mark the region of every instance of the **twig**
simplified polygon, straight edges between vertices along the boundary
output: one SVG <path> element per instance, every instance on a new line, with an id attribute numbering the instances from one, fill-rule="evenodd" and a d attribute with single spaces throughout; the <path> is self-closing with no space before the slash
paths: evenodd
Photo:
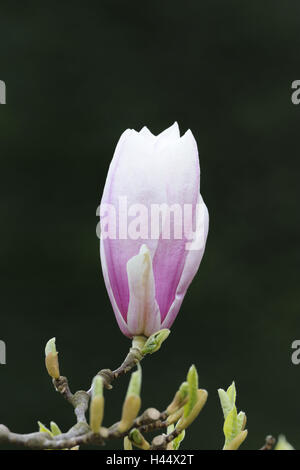
<path id="1" fill-rule="evenodd" d="M 101 428 L 99 434 L 91 432 L 89 426 L 84 422 L 79 422 L 66 433 L 52 437 L 49 433 L 38 432 L 27 434 L 19 434 L 11 432 L 6 426 L 0 424 L 0 444 L 6 443 L 21 446 L 33 449 L 68 449 L 85 444 L 90 444 L 103 447 L 108 439 L 120 439 L 128 435 L 130 429 L 124 433 L 120 433 L 117 429 L 118 423 L 113 424 L 109 429 Z M 159 429 L 168 425 L 160 419 L 164 414 L 153 408 L 149 408 L 140 416 L 135 420 L 131 428 L 136 427 L 144 432 L 149 432 L 155 429 Z M 170 442 L 170 434 L 166 442 Z M 177 436 L 175 434 L 173 438 Z"/>
<path id="2" fill-rule="evenodd" d="M 74 412 L 77 419 L 77 423 L 83 422 L 86 423 L 86 419 L 85 414 L 88 408 L 89 399 L 90 397 L 88 393 L 84 391 L 78 391 L 74 394 L 72 394 L 68 384 L 68 380 L 65 376 L 60 376 L 59 379 L 53 379 L 53 383 L 56 390 L 61 393 L 64 398 L 74 407 Z"/>
<path id="3" fill-rule="evenodd" d="M 56 449 L 71 448 L 84 442 L 89 439 L 90 432 L 89 427 L 86 423 L 79 423 L 74 426 L 66 433 L 53 437 L 50 434 L 42 432 L 38 432 L 27 434 L 19 434 L 11 432 L 6 426 L 0 424 L 0 443 L 6 443 L 24 446 L 33 449 Z"/>
<path id="4" fill-rule="evenodd" d="M 130 371 L 133 368 L 144 358 L 140 351 L 137 347 L 132 347 L 129 352 L 124 361 L 118 368 L 113 371 L 109 369 L 102 369 L 96 374 L 99 375 L 103 378 L 104 385 L 107 389 L 111 389 L 113 385 L 111 385 L 114 380 Z M 86 392 L 90 394 L 92 389 Z"/>
<path id="5" fill-rule="evenodd" d="M 170 434 L 166 435 L 164 434 L 154 437 L 150 449 L 153 450 L 162 450 L 166 449 L 168 444 L 176 438 L 180 433 L 181 432 L 176 429 L 174 429 Z"/>

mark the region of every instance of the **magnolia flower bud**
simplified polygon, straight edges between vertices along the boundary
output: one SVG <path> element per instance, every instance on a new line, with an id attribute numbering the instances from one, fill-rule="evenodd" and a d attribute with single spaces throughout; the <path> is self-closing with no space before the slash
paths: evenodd
<path id="1" fill-rule="evenodd" d="M 124 451 L 125 450 L 133 450 L 131 441 L 129 440 L 128 436 L 125 436 L 123 442 Z"/>
<path id="2" fill-rule="evenodd" d="M 178 391 L 176 393 L 173 399 L 173 400 L 167 408 L 166 411 L 168 415 L 170 415 L 177 411 L 179 407 L 186 403 L 188 395 L 189 387 L 187 382 L 183 382 L 180 387 Z"/>
<path id="3" fill-rule="evenodd" d="M 136 372 L 132 373 L 126 397 L 123 406 L 122 411 L 122 415 L 121 420 L 118 425 L 118 430 L 122 433 L 126 431 L 132 426 L 134 421 L 138 414 L 141 406 L 141 400 L 140 395 L 142 375 L 140 366 L 138 363 L 138 369 Z"/>
<path id="4" fill-rule="evenodd" d="M 184 409 L 185 408 L 181 407 L 168 416 L 166 421 L 167 425 L 170 425 L 177 422 L 180 419 L 184 412 Z"/>
<path id="5" fill-rule="evenodd" d="M 60 376 L 58 357 L 58 352 L 56 351 L 55 338 L 51 338 L 47 343 L 45 349 L 45 363 L 47 370 L 48 374 L 54 379 L 58 379 Z"/>
<path id="6" fill-rule="evenodd" d="M 90 426 L 91 430 L 95 433 L 99 433 L 101 425 L 103 420 L 104 410 L 103 384 L 103 379 L 98 375 L 93 379 L 92 396 L 90 407 Z"/>
<path id="7" fill-rule="evenodd" d="M 170 328 L 178 313 L 187 290 L 198 269 L 204 252 L 208 229 L 208 212 L 200 194 L 200 171 L 196 140 L 189 129 L 181 138 L 177 122 L 171 127 L 155 137 L 146 127 L 139 132 L 128 130 L 123 133 L 118 144 L 108 173 L 100 208 L 101 236 L 101 261 L 105 283 L 117 321 L 122 332 L 129 337 L 140 335 L 148 337 L 159 330 Z"/>
<path id="8" fill-rule="evenodd" d="M 124 402 L 122 412 L 122 416 L 121 420 L 118 425 L 118 429 L 120 433 L 122 433 L 128 430 L 132 425 L 139 412 L 141 405 L 141 400 L 139 396 L 133 395 L 127 396 Z"/>

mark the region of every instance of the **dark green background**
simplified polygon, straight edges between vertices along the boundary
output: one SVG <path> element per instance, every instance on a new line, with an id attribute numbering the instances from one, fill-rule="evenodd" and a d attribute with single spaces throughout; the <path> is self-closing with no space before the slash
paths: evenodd
<path id="1" fill-rule="evenodd" d="M 0 200 L 1 222 L 0 247 L 0 338 L 7 343 L 7 365 L 0 367 L 0 421 L 19 433 L 34 431 L 38 419 L 47 424 L 54 419 L 65 431 L 73 422 L 72 409 L 53 389 L 44 367 L 44 345 L 49 338 L 56 335 L 62 373 L 69 377 L 72 389 L 87 388 L 93 376 L 101 367 L 117 367 L 131 344 L 119 331 L 104 287 L 99 258 L 99 242 L 95 234 L 96 214 L 110 161 L 119 136 L 127 127 L 139 129 L 145 124 L 156 134 L 178 120 L 182 132 L 191 127 L 198 143 L 202 170 L 201 191 L 210 211 L 210 229 L 205 256 L 168 339 L 161 351 L 143 362 L 143 406 L 165 407 L 193 362 L 199 370 L 200 385 L 209 391 L 209 400 L 199 419 L 188 431 L 183 447 L 190 449 L 221 448 L 223 420 L 216 388 L 228 386 L 235 378 L 238 391 L 238 408 L 247 411 L 249 436 L 243 448 L 254 449 L 262 445 L 266 434 L 285 433 L 290 442 L 300 449 L 299 368 L 291 364 L 291 342 L 300 337 L 299 310 L 299 108 L 291 103 L 291 82 L 300 78 L 300 5 L 298 1 L 145 1 L 51 2 L 15 1 L 2 2 L 0 24 L 0 78 L 7 84 L 7 104 L 0 107 Z M 128 378 L 123 377 L 106 396 L 105 426 L 118 420 Z"/>

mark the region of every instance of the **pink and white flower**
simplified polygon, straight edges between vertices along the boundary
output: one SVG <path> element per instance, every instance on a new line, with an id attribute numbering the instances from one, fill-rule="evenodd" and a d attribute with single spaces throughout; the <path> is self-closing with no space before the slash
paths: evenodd
<path id="1" fill-rule="evenodd" d="M 197 145 L 190 129 L 181 138 L 177 122 L 156 137 L 145 127 L 139 132 L 129 129 L 123 133 L 117 145 L 108 173 L 100 208 L 101 232 L 105 234 L 107 222 L 106 213 L 107 207 L 113 207 L 116 217 L 113 223 L 115 237 L 101 236 L 100 253 L 105 283 L 118 324 L 122 332 L 129 337 L 140 335 L 148 336 L 163 328 L 170 328 L 178 313 L 187 290 L 198 269 L 204 252 L 208 229 L 208 212 L 200 194 L 200 172 Z M 169 213 L 175 221 L 167 237 L 163 234 L 166 223 L 170 223 L 170 217 L 163 217 L 154 231 L 158 236 L 153 237 L 153 219 L 151 222 L 151 209 L 153 205 L 171 208 Z M 124 233 L 124 227 L 120 230 L 120 220 L 125 217 L 130 219 L 137 229 L 137 236 L 128 236 L 128 232 Z M 180 208 L 181 216 L 186 213 L 185 209 L 189 208 L 190 219 L 180 227 L 175 219 L 174 207 Z M 144 210 L 142 219 L 137 209 L 142 206 L 146 209 L 146 219 Z M 126 209 L 118 202 L 126 197 Z M 178 237 L 178 229 L 182 231 L 182 235 Z M 148 229 L 151 225 L 151 235 Z"/>

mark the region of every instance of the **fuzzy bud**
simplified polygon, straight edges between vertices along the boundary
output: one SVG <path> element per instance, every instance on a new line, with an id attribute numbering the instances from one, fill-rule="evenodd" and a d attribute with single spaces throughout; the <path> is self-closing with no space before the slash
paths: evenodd
<path id="1" fill-rule="evenodd" d="M 58 352 L 56 351 L 55 338 L 51 338 L 47 343 L 45 349 L 45 363 L 48 374 L 54 379 L 58 379 L 60 376 L 58 357 Z"/>
<path id="2" fill-rule="evenodd" d="M 99 433 L 101 425 L 103 420 L 104 410 L 103 384 L 103 380 L 101 376 L 97 375 L 93 380 L 92 391 L 92 398 L 90 406 L 90 426 L 91 430 L 95 433 Z"/>
<path id="3" fill-rule="evenodd" d="M 200 412 L 205 404 L 207 399 L 208 394 L 206 390 L 200 389 L 197 392 L 197 399 L 196 403 L 190 412 L 188 416 L 183 416 L 178 423 L 176 427 L 177 430 L 180 431 L 187 428 L 197 417 Z"/>

